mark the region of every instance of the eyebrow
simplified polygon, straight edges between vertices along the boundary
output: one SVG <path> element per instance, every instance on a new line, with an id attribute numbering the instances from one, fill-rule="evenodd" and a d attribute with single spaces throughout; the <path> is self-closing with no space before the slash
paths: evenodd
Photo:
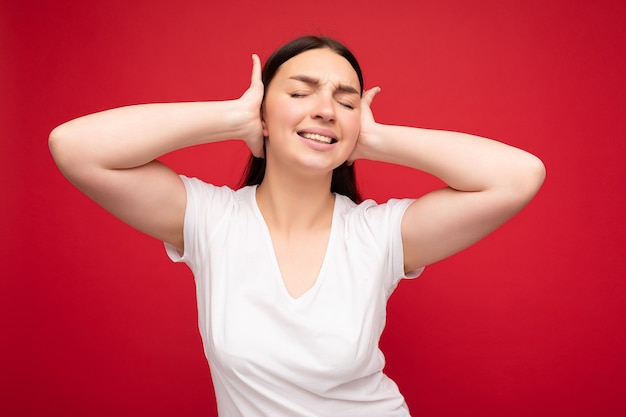
<path id="1" fill-rule="evenodd" d="M 300 81 L 304 83 L 308 84 L 312 86 L 317 86 L 320 84 L 319 79 L 304 75 L 296 75 L 288 78 L 290 79 Z M 339 83 L 337 90 L 341 92 L 360 95 L 359 91 L 349 85 Z"/>

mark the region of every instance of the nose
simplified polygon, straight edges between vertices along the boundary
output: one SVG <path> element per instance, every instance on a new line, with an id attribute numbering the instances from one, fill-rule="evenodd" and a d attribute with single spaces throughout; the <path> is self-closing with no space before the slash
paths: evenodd
<path id="1" fill-rule="evenodd" d="M 316 94 L 316 99 L 313 106 L 311 116 L 312 118 L 327 121 L 335 121 L 336 117 L 335 110 L 335 105 L 334 100 L 331 94 L 321 91 Z"/>

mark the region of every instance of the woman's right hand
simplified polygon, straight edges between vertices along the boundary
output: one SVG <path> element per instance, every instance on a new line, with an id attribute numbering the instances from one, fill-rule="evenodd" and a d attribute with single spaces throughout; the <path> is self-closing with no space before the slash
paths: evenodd
<path id="1" fill-rule="evenodd" d="M 250 86 L 237 101 L 242 110 L 242 114 L 245 118 L 243 125 L 245 126 L 244 133 L 242 138 L 246 143 L 255 157 L 264 157 L 264 139 L 262 131 L 261 112 L 261 105 L 263 100 L 264 90 L 261 74 L 261 66 L 259 57 L 254 53 L 252 56 L 253 65 Z"/>

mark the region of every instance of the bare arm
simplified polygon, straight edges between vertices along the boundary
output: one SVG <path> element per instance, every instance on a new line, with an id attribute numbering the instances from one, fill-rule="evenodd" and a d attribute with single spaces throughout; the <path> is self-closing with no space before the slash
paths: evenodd
<path id="1" fill-rule="evenodd" d="M 245 140 L 255 155 L 262 155 L 262 138 L 259 111 L 264 89 L 260 79 L 260 65 L 258 57 L 254 56 L 251 86 L 239 99 L 220 102 L 174 103 L 138 105 L 114 109 L 85 116 L 68 122 L 54 129 L 50 135 L 49 144 L 54 159 L 65 176 L 82 191 L 115 216 L 133 227 L 183 250 L 183 226 L 186 197 L 184 186 L 176 173 L 155 159 L 160 156 L 175 150 L 195 145 L 236 138 Z"/>
<path id="2" fill-rule="evenodd" d="M 399 164 L 421 170 L 444 180 L 448 187 L 430 193 L 413 202 L 406 212 L 401 226 L 404 249 L 405 270 L 409 271 L 430 264 L 453 254 L 471 245 L 486 236 L 509 219 L 526 205 L 538 191 L 545 177 L 545 168 L 538 158 L 522 150 L 486 138 L 460 133 L 399 126 L 382 125 L 374 122 L 369 106 L 378 89 L 365 93 L 362 110 L 363 120 L 361 135 L 353 159 L 364 158 Z"/>

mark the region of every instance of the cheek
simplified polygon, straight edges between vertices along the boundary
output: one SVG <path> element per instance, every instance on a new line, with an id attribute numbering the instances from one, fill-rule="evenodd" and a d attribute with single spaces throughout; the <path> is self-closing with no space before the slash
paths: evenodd
<path id="1" fill-rule="evenodd" d="M 350 115 L 346 120 L 344 124 L 344 132 L 355 141 L 358 137 L 360 131 L 361 123 L 360 114 L 355 112 Z"/>
<path id="2" fill-rule="evenodd" d="M 296 125 L 302 119 L 302 110 L 297 106 L 287 100 L 271 99 L 273 100 L 268 99 L 265 104 L 264 113 L 264 121 L 263 125 L 264 129 L 264 135 L 268 137 L 269 131 L 276 132 L 285 128 L 291 128 Z"/>

